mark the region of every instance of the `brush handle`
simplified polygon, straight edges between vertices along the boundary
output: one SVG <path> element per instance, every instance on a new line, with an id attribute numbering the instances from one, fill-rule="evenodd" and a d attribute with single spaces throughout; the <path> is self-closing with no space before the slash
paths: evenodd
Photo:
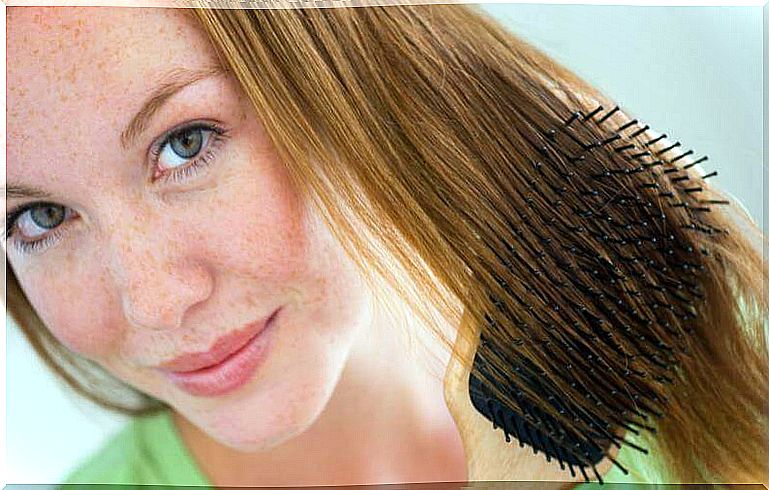
<path id="1" fill-rule="evenodd" d="M 566 489 L 572 488 L 583 479 L 579 474 L 573 477 L 559 468 L 557 463 L 548 462 L 539 454 L 534 454 L 529 446 L 522 448 L 515 442 L 507 442 L 501 430 L 493 429 L 490 421 L 473 407 L 468 389 L 472 365 L 466 365 L 461 358 L 473 359 L 480 343 L 480 331 L 464 318 L 459 327 L 444 379 L 444 397 L 448 408 L 459 430 L 466 457 L 468 481 L 472 482 L 487 481 L 519 481 L 515 488 L 528 488 L 525 482 L 529 481 L 531 488 Z M 598 465 L 599 471 L 606 471 L 612 463 L 605 460 Z"/>

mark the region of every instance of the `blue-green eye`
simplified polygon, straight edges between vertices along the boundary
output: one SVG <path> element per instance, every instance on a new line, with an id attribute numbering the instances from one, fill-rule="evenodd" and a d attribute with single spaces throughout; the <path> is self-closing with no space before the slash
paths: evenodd
<path id="1" fill-rule="evenodd" d="M 165 181 L 169 180 L 178 181 L 198 172 L 201 168 L 212 161 L 217 147 L 226 137 L 226 131 L 218 125 L 210 123 L 194 123 L 170 132 L 152 151 L 152 160 L 151 165 L 154 170 L 155 180 L 159 179 Z"/>
<path id="2" fill-rule="evenodd" d="M 6 222 L 6 227 L 4 231 L 4 240 L 11 240 L 14 246 L 22 253 L 31 253 L 37 251 L 58 238 L 60 225 L 76 214 L 73 210 L 55 203 L 47 202 L 33 202 L 21 206 L 10 212 Z"/>

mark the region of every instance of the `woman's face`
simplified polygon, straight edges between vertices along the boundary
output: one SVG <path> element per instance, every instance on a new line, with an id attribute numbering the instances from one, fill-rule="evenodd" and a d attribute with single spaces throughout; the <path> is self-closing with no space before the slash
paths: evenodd
<path id="1" fill-rule="evenodd" d="M 258 117 L 233 79 L 216 69 L 215 53 L 195 24 L 178 10 L 147 8 L 56 8 L 9 7 L 7 21 L 7 175 L 10 236 L 4 245 L 10 263 L 32 305 L 53 334 L 71 350 L 93 360 L 129 384 L 170 404 L 213 438 L 235 449 L 254 450 L 273 445 L 304 429 L 322 409 L 332 392 L 357 335 L 372 322 L 372 296 L 352 262 L 311 210 L 306 210 L 289 183 L 288 177 Z M 219 348 L 220 357 L 195 357 L 196 368 L 220 359 L 254 335 L 273 312 L 279 312 L 264 334 L 210 373 L 173 377 L 158 366 L 181 356 Z M 18 190 L 37 190 L 45 195 L 29 195 Z M 176 370 L 193 368 L 193 364 L 177 365 Z"/>

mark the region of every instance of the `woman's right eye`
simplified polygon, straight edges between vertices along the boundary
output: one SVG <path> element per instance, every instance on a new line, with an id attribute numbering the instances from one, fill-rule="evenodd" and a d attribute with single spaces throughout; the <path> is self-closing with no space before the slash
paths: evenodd
<path id="1" fill-rule="evenodd" d="M 47 202 L 34 202 L 19 206 L 8 214 L 4 235 L 4 239 L 10 241 L 21 253 L 29 253 L 40 250 L 59 238 L 61 233 L 60 228 L 61 224 L 76 213 L 67 207 Z"/>

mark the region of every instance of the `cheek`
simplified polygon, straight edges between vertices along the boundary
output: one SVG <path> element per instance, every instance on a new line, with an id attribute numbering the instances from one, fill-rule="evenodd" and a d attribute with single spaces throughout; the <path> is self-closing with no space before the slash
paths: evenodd
<path id="1" fill-rule="evenodd" d="M 108 311 L 105 294 L 99 291 L 105 291 L 104 285 L 90 283 L 87 278 L 95 276 L 61 269 L 55 276 L 48 274 L 25 274 L 29 279 L 22 286 L 28 299 L 44 324 L 58 340 L 71 350 L 79 354 L 92 358 L 104 357 L 112 349 L 120 335 L 120 329 L 117 323 L 108 321 L 104 314 Z M 67 278 L 66 281 L 59 278 Z"/>
<path id="2" fill-rule="evenodd" d="M 305 224 L 303 204 L 291 186 L 285 170 L 275 154 L 271 152 L 245 150 L 237 153 L 237 160 L 228 163 L 232 170 L 223 177 L 217 188 L 216 194 L 205 212 L 206 227 L 198 230 L 202 233 L 199 241 L 205 248 L 205 258 L 217 263 L 222 269 L 236 273 L 242 278 L 257 281 L 263 288 L 293 284 L 307 269 L 308 263 L 313 261 L 309 234 Z"/>

